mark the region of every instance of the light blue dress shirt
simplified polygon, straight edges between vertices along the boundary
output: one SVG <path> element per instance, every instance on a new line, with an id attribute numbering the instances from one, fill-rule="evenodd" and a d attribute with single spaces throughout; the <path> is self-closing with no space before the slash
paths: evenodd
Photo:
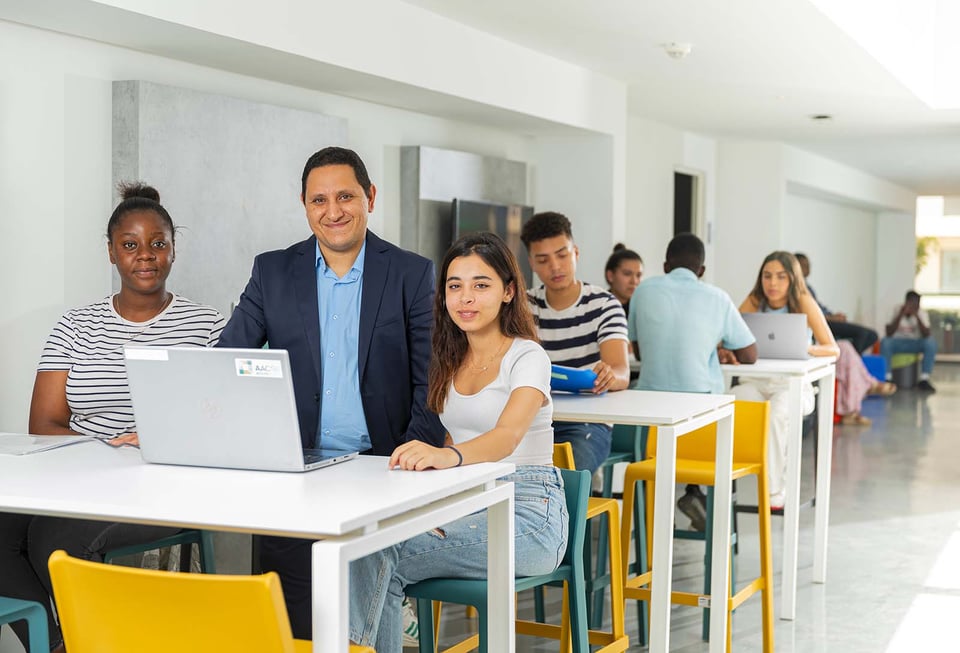
<path id="1" fill-rule="evenodd" d="M 322 374 L 321 417 L 317 437 L 318 447 L 364 451 L 372 447 L 360 394 L 358 365 L 359 327 L 365 248 L 365 242 L 352 267 L 342 278 L 325 264 L 318 243 L 316 251 L 316 266 L 320 335 L 320 355 Z"/>
<path id="2" fill-rule="evenodd" d="M 716 350 L 719 343 L 729 349 L 740 349 L 754 343 L 755 339 L 730 297 L 720 289 L 700 281 L 690 269 L 678 268 L 665 275 L 645 280 L 638 286 L 631 300 L 628 327 L 630 341 L 638 343 L 641 360 L 640 376 L 634 387 L 641 390 L 723 393 L 724 385 Z"/>

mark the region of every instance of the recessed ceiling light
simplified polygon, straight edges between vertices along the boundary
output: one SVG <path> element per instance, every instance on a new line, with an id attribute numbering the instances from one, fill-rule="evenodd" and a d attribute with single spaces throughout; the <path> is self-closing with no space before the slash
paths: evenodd
<path id="1" fill-rule="evenodd" d="M 825 122 L 832 121 L 833 116 L 828 114 L 816 114 L 809 116 L 812 121 L 817 122 Z"/>
<path id="2" fill-rule="evenodd" d="M 668 56 L 674 59 L 682 59 L 689 55 L 692 50 L 692 44 L 683 42 L 669 42 L 660 44 L 660 45 Z"/>

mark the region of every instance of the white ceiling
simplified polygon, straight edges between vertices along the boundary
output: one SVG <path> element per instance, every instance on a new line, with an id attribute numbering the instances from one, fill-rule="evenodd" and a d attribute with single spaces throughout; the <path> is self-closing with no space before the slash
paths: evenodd
<path id="1" fill-rule="evenodd" d="M 713 136 L 777 140 L 835 159 L 924 194 L 960 195 L 960 110 L 931 110 L 807 0 L 453 0 L 404 0 L 411 4 L 628 83 L 630 114 Z M 673 41 L 693 43 L 693 52 L 683 60 L 669 59 L 658 44 Z M 809 120 L 812 114 L 831 114 L 834 120 L 824 124 Z"/>

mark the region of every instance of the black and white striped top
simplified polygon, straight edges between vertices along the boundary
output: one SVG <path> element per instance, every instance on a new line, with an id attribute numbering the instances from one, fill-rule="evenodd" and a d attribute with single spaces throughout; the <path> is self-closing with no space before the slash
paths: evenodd
<path id="1" fill-rule="evenodd" d="M 136 430 L 122 347 L 128 343 L 162 346 L 189 346 L 208 347 L 216 343 L 225 324 L 223 316 L 215 309 L 175 295 L 167 308 L 149 321 L 138 323 L 125 320 L 115 311 L 112 295 L 94 304 L 68 311 L 54 327 L 44 347 L 37 371 L 68 371 L 66 389 L 67 400 L 71 413 L 69 428 L 82 434 L 111 437 Z"/>
<path id="2" fill-rule="evenodd" d="M 546 300 L 546 288 L 542 286 L 528 291 L 530 307 L 538 324 L 538 332 L 541 342 L 552 363 L 577 368 L 592 368 L 600 359 L 600 343 L 614 339 L 628 341 L 626 316 L 620 303 L 613 294 L 597 286 L 581 282 L 581 296 L 571 307 L 558 311 L 549 306 Z"/>

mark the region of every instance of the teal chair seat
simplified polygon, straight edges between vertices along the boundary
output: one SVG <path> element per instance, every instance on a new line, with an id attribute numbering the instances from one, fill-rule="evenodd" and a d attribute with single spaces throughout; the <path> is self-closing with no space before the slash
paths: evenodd
<path id="1" fill-rule="evenodd" d="M 28 624 L 29 640 L 28 652 L 33 653 L 46 653 L 50 650 L 48 634 L 47 615 L 46 611 L 42 605 L 36 602 L 23 600 L 0 596 L 0 625 L 26 620 Z"/>
<path id="2" fill-rule="evenodd" d="M 574 653 L 589 653 L 587 634 L 588 630 L 583 558 L 586 527 L 586 513 L 591 484 L 591 477 L 588 471 L 561 470 L 569 518 L 568 544 L 562 563 L 555 571 L 540 576 L 517 578 L 515 582 L 517 592 L 546 585 L 560 585 L 567 583 L 569 594 L 571 636 Z M 408 597 L 416 598 L 420 625 L 420 653 L 431 653 L 435 652 L 433 613 L 431 602 L 435 600 L 476 607 L 479 617 L 479 652 L 484 653 L 488 651 L 486 639 L 487 627 L 487 580 L 436 578 L 407 586 L 405 592 Z"/>

